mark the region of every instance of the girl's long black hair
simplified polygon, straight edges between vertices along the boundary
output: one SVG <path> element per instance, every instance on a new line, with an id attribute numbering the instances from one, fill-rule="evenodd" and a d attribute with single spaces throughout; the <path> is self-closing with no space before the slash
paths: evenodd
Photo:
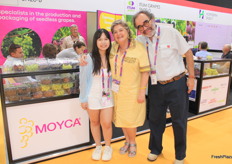
<path id="1" fill-rule="evenodd" d="M 97 75 L 98 74 L 100 73 L 101 66 L 102 62 L 101 64 L 101 59 L 99 51 L 99 48 L 97 46 L 97 41 L 101 36 L 104 33 L 109 40 L 110 44 L 106 51 L 107 68 L 107 72 L 111 71 L 110 70 L 110 66 L 109 59 L 111 47 L 111 39 L 110 35 L 108 31 L 104 29 L 98 29 L 95 33 L 93 37 L 93 41 L 92 54 L 92 58 L 94 66 L 93 70 L 93 74 Z"/>

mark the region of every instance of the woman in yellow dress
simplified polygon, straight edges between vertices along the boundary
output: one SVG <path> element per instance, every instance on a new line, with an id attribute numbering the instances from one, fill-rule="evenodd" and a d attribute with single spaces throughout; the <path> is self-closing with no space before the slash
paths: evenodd
<path id="1" fill-rule="evenodd" d="M 111 31 L 114 37 L 115 42 L 112 45 L 110 57 L 110 62 L 112 77 L 112 88 L 114 100 L 114 113 L 113 120 L 116 127 L 121 127 L 125 136 L 126 140 L 124 146 L 120 150 L 120 154 L 125 154 L 128 150 L 128 156 L 133 158 L 136 154 L 136 144 L 135 140 L 137 127 L 141 126 L 144 124 L 146 112 L 145 96 L 146 88 L 149 76 L 150 66 L 146 49 L 141 43 L 133 39 L 132 38 L 131 32 L 126 22 L 120 20 L 116 20 L 111 27 Z"/>

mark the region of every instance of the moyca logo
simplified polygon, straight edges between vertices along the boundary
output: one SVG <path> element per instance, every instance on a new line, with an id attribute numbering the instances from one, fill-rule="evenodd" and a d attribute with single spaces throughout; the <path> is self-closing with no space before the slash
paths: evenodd
<path id="1" fill-rule="evenodd" d="M 58 122 L 59 121 L 55 122 L 51 122 L 47 124 L 43 124 L 42 126 L 38 125 L 35 125 L 35 132 L 36 134 L 49 132 L 57 130 L 61 130 L 65 128 L 71 128 L 77 126 L 81 126 L 81 124 L 80 119 L 82 118 L 76 118 L 74 119 L 69 119 Z"/>
<path id="2" fill-rule="evenodd" d="M 21 118 L 19 121 L 19 133 L 21 137 L 20 141 L 21 145 L 21 148 L 26 148 L 28 146 L 29 140 L 34 134 L 33 129 L 34 125 L 34 121 L 33 120 L 29 120 L 26 118 Z"/>
<path id="3" fill-rule="evenodd" d="M 135 10 L 134 3 L 135 5 L 134 1 L 128 1 L 128 4 L 127 9 L 130 11 Z"/>
<path id="4" fill-rule="evenodd" d="M 26 118 L 21 118 L 19 121 L 19 133 L 21 137 L 20 139 L 21 147 L 22 148 L 26 148 L 29 144 L 30 138 L 40 133 L 44 133 L 48 132 L 70 128 L 78 126 L 81 126 L 81 121 L 80 123 L 81 118 L 69 119 L 61 121 L 51 122 L 47 124 L 46 123 L 41 125 L 35 125 L 35 122 Z"/>
<path id="5" fill-rule="evenodd" d="M 199 10 L 199 18 L 204 19 L 204 15 L 205 11 L 203 10 Z"/>

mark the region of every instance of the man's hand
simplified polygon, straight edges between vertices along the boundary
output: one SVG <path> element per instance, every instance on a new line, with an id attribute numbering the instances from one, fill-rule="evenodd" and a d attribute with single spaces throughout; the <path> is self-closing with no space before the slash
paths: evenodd
<path id="1" fill-rule="evenodd" d="M 188 75 L 189 73 L 187 83 L 188 89 L 188 93 L 189 93 L 193 90 L 194 86 L 194 81 L 195 77 L 194 72 L 194 66 L 193 55 L 191 50 L 189 50 L 185 53 L 186 59 L 186 60 L 188 71 Z"/>
<path id="2" fill-rule="evenodd" d="M 194 86 L 194 78 L 188 78 L 187 83 L 188 89 L 188 93 L 189 93 L 193 90 Z"/>

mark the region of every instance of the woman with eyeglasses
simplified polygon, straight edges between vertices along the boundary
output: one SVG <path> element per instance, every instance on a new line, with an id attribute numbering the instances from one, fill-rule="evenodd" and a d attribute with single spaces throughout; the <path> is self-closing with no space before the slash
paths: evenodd
<path id="1" fill-rule="evenodd" d="M 142 126 L 145 120 L 146 107 L 145 100 L 145 94 L 149 75 L 150 67 L 148 57 L 146 50 L 142 44 L 132 38 L 131 32 L 127 23 L 121 20 L 116 20 L 111 27 L 111 31 L 113 35 L 115 41 L 112 46 L 110 57 L 110 62 L 112 77 L 112 88 L 114 100 L 115 104 L 114 111 L 113 121 L 116 127 L 122 128 L 124 134 L 126 139 L 124 146 L 120 148 L 120 154 L 124 154 L 128 152 L 128 157 L 134 157 L 136 154 L 136 142 L 135 140 L 137 127 Z"/>
<path id="2" fill-rule="evenodd" d="M 149 146 L 150 152 L 146 158 L 150 161 L 155 161 L 159 157 L 163 150 L 162 139 L 166 123 L 166 115 L 167 109 L 169 109 L 172 117 L 172 125 L 174 133 L 175 147 L 175 158 L 174 164 L 184 164 L 184 159 L 186 156 L 186 149 L 187 141 L 186 143 L 187 122 L 189 105 L 188 95 L 194 87 L 195 80 L 193 55 L 188 44 L 182 35 L 174 28 L 155 24 L 155 18 L 153 13 L 141 10 L 133 16 L 133 21 L 134 27 L 138 29 L 142 35 L 138 36 L 137 38 L 147 49 L 150 61 L 151 69 L 148 91 L 149 106 L 149 117 L 150 137 Z M 188 79 L 185 77 L 186 69 L 183 60 L 183 54 L 186 58 L 188 74 Z"/>

